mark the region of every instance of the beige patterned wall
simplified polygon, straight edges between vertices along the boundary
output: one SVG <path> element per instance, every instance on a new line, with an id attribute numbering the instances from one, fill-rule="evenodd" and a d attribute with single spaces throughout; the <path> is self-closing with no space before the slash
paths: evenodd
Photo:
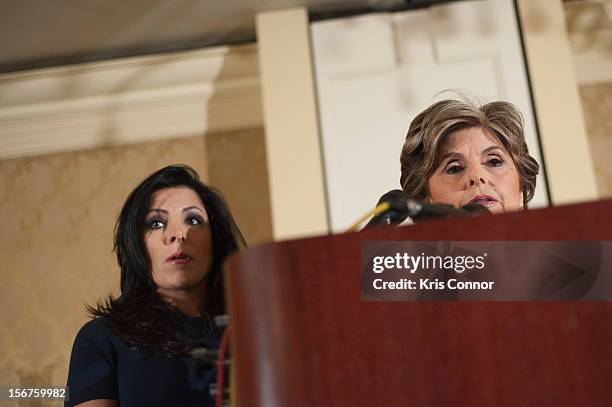
<path id="1" fill-rule="evenodd" d="M 3 216 L 0 231 L 0 258 L 3 264 L 0 273 L 0 285 L 5 291 L 0 297 L 0 384 L 5 385 L 61 385 L 65 383 L 70 350 L 76 332 L 87 319 L 83 303 L 93 303 L 118 287 L 118 268 L 111 250 L 114 221 L 124 200 L 136 184 L 147 175 L 165 165 L 180 162 L 194 166 L 206 183 L 212 174 L 217 186 L 226 190 L 229 203 L 236 202 L 239 209 L 235 216 L 246 224 L 241 226 L 251 242 L 270 240 L 271 234 L 269 206 L 267 197 L 262 129 L 230 133 L 225 140 L 223 133 L 205 137 L 197 137 L 28 158 L 0 161 L 0 212 Z M 59 405 L 59 402 L 2 403 L 7 406 Z M 207 158 L 206 149 L 212 150 L 211 159 Z M 211 162 L 215 170 L 208 170 Z"/>
<path id="2" fill-rule="evenodd" d="M 612 197 L 612 47 L 612 18 L 606 10 L 602 2 L 584 2 L 565 2 L 564 6 L 567 31 L 573 57 L 576 76 L 595 174 L 599 198 L 603 199 Z"/>
<path id="3" fill-rule="evenodd" d="M 209 183 L 220 190 L 230 205 L 236 221 L 240 227 L 249 245 L 272 241 L 273 235 L 271 220 L 270 197 L 266 161 L 265 139 L 263 129 L 258 128 L 211 134 L 206 137 L 206 148 L 208 155 Z"/>
<path id="4" fill-rule="evenodd" d="M 599 195 L 602 199 L 612 197 L 612 83 L 589 86 L 584 86 L 580 88 L 580 92 L 590 145 L 591 153 L 593 158 L 596 176 Z"/>

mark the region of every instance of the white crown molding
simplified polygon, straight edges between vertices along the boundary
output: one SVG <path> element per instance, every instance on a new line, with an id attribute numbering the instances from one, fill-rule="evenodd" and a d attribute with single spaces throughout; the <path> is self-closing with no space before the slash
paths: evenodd
<path id="1" fill-rule="evenodd" d="M 156 140 L 199 135 L 206 133 L 262 126 L 261 96 L 257 50 L 255 44 L 235 47 L 219 47 L 203 50 L 130 58 L 12 74 L 0 75 L 0 159 L 4 159 Z"/>

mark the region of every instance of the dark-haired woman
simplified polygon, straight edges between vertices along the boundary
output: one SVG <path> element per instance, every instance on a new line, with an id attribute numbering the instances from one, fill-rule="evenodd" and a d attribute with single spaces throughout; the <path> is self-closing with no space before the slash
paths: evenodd
<path id="1" fill-rule="evenodd" d="M 121 294 L 89 310 L 95 318 L 83 326 L 77 335 L 73 346 L 68 377 L 68 397 L 65 406 L 213 406 L 209 388 L 214 376 L 214 371 L 197 372 L 190 351 L 198 347 L 217 348 L 220 333 L 215 330 L 212 318 L 225 312 L 221 268 L 224 259 L 239 248 L 244 241 L 227 207 L 219 195 L 199 181 L 197 173 L 188 166 L 175 165 L 163 168 L 145 179 L 128 197 L 116 222 L 114 247 L 121 272 Z"/>

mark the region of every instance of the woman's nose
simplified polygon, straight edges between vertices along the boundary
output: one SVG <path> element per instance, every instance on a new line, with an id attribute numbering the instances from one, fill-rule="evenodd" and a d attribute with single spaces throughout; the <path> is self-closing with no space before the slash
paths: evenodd
<path id="1" fill-rule="evenodd" d="M 486 184 L 487 182 L 487 177 L 485 172 L 479 167 L 476 168 L 470 171 L 468 171 L 467 176 L 468 186 L 471 187 L 477 185 Z"/>
<path id="2" fill-rule="evenodd" d="M 484 179 L 485 178 L 479 177 L 481 176 L 477 176 L 475 177 L 471 177 L 469 180 L 469 186 L 473 186 L 479 184 L 484 184 L 486 183 Z"/>
<path id="3" fill-rule="evenodd" d="M 177 231 L 171 238 L 171 242 L 177 241 L 181 242 L 185 240 L 186 237 L 184 236 L 182 232 Z"/>
<path id="4" fill-rule="evenodd" d="M 179 228 L 175 228 L 171 230 L 167 229 L 166 243 L 169 244 L 177 242 L 181 243 L 186 240 L 187 235 L 187 231 Z"/>

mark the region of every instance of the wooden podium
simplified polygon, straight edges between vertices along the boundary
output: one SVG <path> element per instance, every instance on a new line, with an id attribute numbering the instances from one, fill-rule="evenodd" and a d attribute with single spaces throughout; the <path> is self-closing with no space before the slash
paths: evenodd
<path id="1" fill-rule="evenodd" d="M 408 227 L 379 229 L 270 244 L 244 251 L 230 258 L 225 269 L 226 286 L 232 331 L 234 405 L 275 407 L 328 406 L 612 406 L 612 302 L 557 301 L 503 302 L 372 302 L 360 299 L 360 251 L 363 240 L 612 240 L 612 200 L 591 203 L 500 215 L 427 221 Z"/>

